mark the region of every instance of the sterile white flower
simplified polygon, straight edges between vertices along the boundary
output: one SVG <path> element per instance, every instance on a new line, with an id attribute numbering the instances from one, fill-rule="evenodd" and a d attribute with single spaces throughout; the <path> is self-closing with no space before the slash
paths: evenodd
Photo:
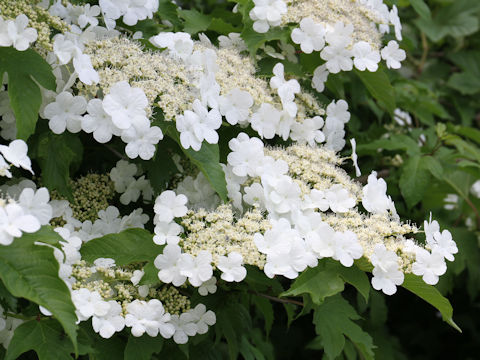
<path id="1" fill-rule="evenodd" d="M 390 197 L 386 195 L 387 189 L 387 185 L 384 179 L 381 178 L 377 179 L 377 174 L 374 170 L 368 177 L 368 183 L 363 188 L 363 192 L 362 203 L 365 209 L 371 213 L 382 214 L 386 213 L 390 210 L 392 213 L 396 213 L 393 201 Z"/>
<path id="2" fill-rule="evenodd" d="M 204 282 L 208 280 L 212 277 L 213 273 L 213 269 L 211 265 L 212 259 L 211 253 L 205 250 L 202 250 L 194 257 L 189 254 L 184 254 L 180 260 L 179 265 L 181 268 L 180 273 L 185 276 L 187 276 L 189 281 L 193 286 L 198 287 Z"/>
<path id="3" fill-rule="evenodd" d="M 344 47 L 344 45 L 340 45 L 332 46 L 330 45 L 323 48 L 320 55 L 322 59 L 326 61 L 325 65 L 329 72 L 335 74 L 341 71 L 351 71 L 353 67 L 352 55 L 352 51 Z"/>
<path id="4" fill-rule="evenodd" d="M 87 100 L 82 96 L 74 96 L 68 92 L 64 91 L 56 96 L 55 101 L 47 105 L 44 110 L 44 114 L 49 121 L 49 128 L 56 134 L 62 134 L 66 128 L 69 132 L 76 133 L 81 130 L 82 122 L 82 114 L 84 114 L 87 109 Z"/>
<path id="5" fill-rule="evenodd" d="M 92 320 L 92 326 L 95 332 L 99 333 L 102 338 L 108 338 L 112 337 L 114 333 L 122 331 L 125 326 L 125 319 L 122 315 L 122 306 L 114 300 L 108 301 L 109 307 L 108 313 L 102 316 L 93 315 Z"/>
<path id="6" fill-rule="evenodd" d="M 133 285 L 138 285 L 138 284 L 144 275 L 144 271 L 142 270 L 135 270 L 130 280 L 131 281 Z"/>
<path id="7" fill-rule="evenodd" d="M 302 123 L 296 122 L 292 123 L 290 138 L 300 144 L 306 143 L 313 147 L 318 143 L 321 143 L 325 141 L 325 137 L 324 133 L 320 129 L 323 127 L 324 123 L 323 119 L 319 116 L 314 116 L 316 117 L 304 119 Z"/>
<path id="8" fill-rule="evenodd" d="M 127 129 L 122 131 L 121 137 L 122 141 L 126 142 L 125 152 L 129 158 L 133 159 L 138 156 L 143 160 L 148 160 L 153 158 L 156 149 L 155 145 L 161 140 L 163 139 L 163 134 L 160 128 L 156 126 L 151 127 L 147 119 L 147 122 L 142 121 L 133 125 Z"/>
<path id="9" fill-rule="evenodd" d="M 281 112 L 269 103 L 262 103 L 259 109 L 252 115 L 250 120 L 252 128 L 263 138 L 272 139 L 275 135 L 277 127 L 280 121 L 281 116 Z"/>
<path id="10" fill-rule="evenodd" d="M 93 316 L 101 317 L 107 315 L 110 309 L 110 304 L 102 299 L 101 295 L 96 291 L 91 291 L 85 288 L 80 288 L 80 289 L 72 291 L 72 301 L 76 308 L 76 313 L 79 321 L 84 321 L 88 319 Z"/>
<path id="11" fill-rule="evenodd" d="M 273 67 L 273 72 L 274 76 L 270 80 L 270 85 L 272 89 L 277 89 L 278 94 L 280 98 L 284 109 L 290 116 L 294 117 L 297 112 L 297 106 L 294 102 L 295 94 L 300 92 L 300 85 L 296 79 L 291 79 L 286 81 L 284 77 L 284 66 L 282 63 L 278 63 Z"/>
<path id="12" fill-rule="evenodd" d="M 347 231 L 343 232 L 335 232 L 335 254 L 333 255 L 333 259 L 338 260 L 344 266 L 349 267 L 353 265 L 354 259 L 358 259 L 362 257 L 363 253 L 363 249 L 359 242 L 356 234 L 351 231 Z"/>
<path id="13" fill-rule="evenodd" d="M 13 46 L 16 50 L 21 51 L 27 50 L 30 44 L 36 41 L 38 35 L 36 29 L 27 27 L 29 21 L 28 17 L 24 14 L 19 14 L 15 20 L 7 20 L 3 25 L 5 27 L 2 32 L 2 28 L 3 19 L 0 18 L 0 33 L 2 33 L 0 36 L 0 46 Z"/>
<path id="14" fill-rule="evenodd" d="M 412 121 L 411 117 L 409 113 L 398 108 L 394 110 L 394 120 L 401 126 L 412 125 Z"/>
<path id="15" fill-rule="evenodd" d="M 356 199 L 344 188 L 339 184 L 335 184 L 325 191 L 325 197 L 328 202 L 330 208 L 333 212 L 338 213 L 343 213 L 354 207 L 356 204 Z"/>
<path id="16" fill-rule="evenodd" d="M 194 336 L 197 332 L 197 326 L 194 318 L 190 312 L 185 312 L 179 315 L 175 314 L 171 316 L 170 322 L 175 328 L 175 332 L 173 336 L 173 340 L 178 344 L 187 344 L 189 336 Z"/>
<path id="17" fill-rule="evenodd" d="M 123 193 L 120 197 L 120 201 L 123 205 L 127 205 L 131 202 L 136 202 L 139 198 L 142 192 L 144 200 L 150 200 L 153 195 L 153 191 L 150 184 L 149 180 L 145 179 L 144 175 L 137 179 L 131 178 L 131 180 L 127 186 Z"/>
<path id="18" fill-rule="evenodd" d="M 301 28 L 296 28 L 292 31 L 291 36 L 293 43 L 300 44 L 301 50 L 305 53 L 309 54 L 313 51 L 320 51 L 325 45 L 325 28 L 322 24 L 318 24 L 314 22 L 312 18 L 308 17 L 302 19 L 299 24 Z"/>
<path id="19" fill-rule="evenodd" d="M 216 316 L 214 312 L 210 310 L 207 311 L 205 305 L 200 303 L 194 308 L 189 310 L 189 312 L 192 316 L 197 326 L 197 334 L 205 334 L 208 330 L 208 326 L 213 326 L 216 322 Z"/>
<path id="20" fill-rule="evenodd" d="M 344 24 L 342 21 L 334 23 L 336 24 L 332 27 L 327 27 L 325 37 L 326 41 L 329 45 L 336 46 L 341 46 L 345 47 L 351 44 L 354 27 L 353 24 Z"/>
<path id="21" fill-rule="evenodd" d="M 204 282 L 198 287 L 198 291 L 201 296 L 207 296 L 210 292 L 210 294 L 214 294 L 215 293 L 217 289 L 217 284 L 216 286 L 217 281 L 216 277 L 212 276 L 210 279 Z"/>
<path id="22" fill-rule="evenodd" d="M 235 88 L 228 93 L 228 94 L 224 96 L 220 96 L 219 101 L 219 105 L 220 113 L 225 116 L 227 122 L 232 125 L 245 123 L 249 116 L 249 110 L 252 106 L 254 102 L 252 96 L 247 91 L 243 91 L 237 88 Z"/>
<path id="23" fill-rule="evenodd" d="M 175 217 L 180 217 L 185 216 L 188 210 L 185 205 L 188 200 L 186 196 L 182 194 L 176 195 L 174 191 L 166 190 L 157 197 L 155 201 L 154 210 L 157 215 L 157 219 L 164 222 L 168 223 L 172 221 Z"/>
<path id="24" fill-rule="evenodd" d="M 242 266 L 243 262 L 243 258 L 241 254 L 237 252 L 233 251 L 228 254 L 228 256 L 220 256 L 218 259 L 218 263 L 217 268 L 222 271 L 221 278 L 228 282 L 241 282 L 245 278 L 247 273 L 246 269 Z"/>
<path id="25" fill-rule="evenodd" d="M 96 17 L 101 14 L 100 13 L 101 8 L 97 5 L 84 4 L 83 8 L 83 12 L 78 18 L 78 24 L 81 28 L 85 28 L 89 24 L 95 27 L 96 26 L 98 25 L 98 20 Z"/>
<path id="26" fill-rule="evenodd" d="M 312 87 L 321 93 L 325 88 L 325 82 L 327 81 L 328 75 L 329 73 L 325 64 L 318 66 L 314 71 L 312 79 Z"/>
<path id="27" fill-rule="evenodd" d="M 232 152 L 229 153 L 227 157 L 228 164 L 232 167 L 232 172 L 238 176 L 256 176 L 258 166 L 260 166 L 262 158 L 264 157 L 264 152 L 263 150 L 264 146 L 262 141 L 257 138 L 250 138 L 246 133 L 240 133 L 237 137 L 230 140 L 228 144 Z"/>
<path id="28" fill-rule="evenodd" d="M 300 205 L 300 198 L 301 190 L 298 184 L 293 181 L 291 177 L 284 175 L 277 177 L 273 177 L 265 174 L 261 179 L 265 194 L 265 205 L 270 214 L 285 214 L 299 207 Z"/>
<path id="29" fill-rule="evenodd" d="M 451 233 L 447 230 L 444 230 L 441 232 L 438 231 L 433 234 L 433 239 L 429 240 L 428 244 L 432 250 L 437 252 L 443 255 L 447 260 L 451 261 L 455 260 L 453 254 L 458 253 L 458 249 L 456 244 L 452 237 Z"/>
<path id="30" fill-rule="evenodd" d="M 376 50 L 372 49 L 371 45 L 363 40 L 359 42 L 355 43 L 352 49 L 352 53 L 354 57 L 354 64 L 357 69 L 361 71 L 367 70 L 371 72 L 375 72 L 378 68 L 378 64 L 380 61 L 380 53 Z"/>
<path id="31" fill-rule="evenodd" d="M 85 54 L 81 54 L 73 57 L 73 64 L 74 68 L 78 75 L 79 80 L 87 85 L 91 85 L 99 82 L 99 76 L 98 72 L 94 69 L 89 56 Z"/>
<path id="32" fill-rule="evenodd" d="M 166 313 L 162 304 L 158 299 L 152 299 L 147 302 L 145 301 L 137 299 L 126 305 L 126 309 L 127 313 L 125 317 L 125 325 L 131 328 L 132 335 L 136 337 L 142 336 L 145 332 L 150 336 L 155 337 L 160 333 L 162 337 L 167 338 L 167 339 L 172 337 L 175 331 L 175 327 L 171 324 L 169 322 L 171 318 L 170 314 Z"/>
<path id="33" fill-rule="evenodd" d="M 25 188 L 21 193 L 18 200 L 19 204 L 24 211 L 25 215 L 31 215 L 38 219 L 39 223 L 42 225 L 47 225 L 52 217 L 52 208 L 49 203 L 50 197 L 47 188 L 43 187 L 36 191 L 30 188 Z"/>
<path id="34" fill-rule="evenodd" d="M 412 266 L 412 272 L 416 275 L 421 276 L 424 282 L 430 285 L 434 285 L 439 281 L 439 276 L 443 275 L 446 271 L 446 266 L 443 254 L 435 250 L 430 253 L 426 249 L 419 248 L 416 253 L 416 260 Z"/>
<path id="35" fill-rule="evenodd" d="M 135 180 L 134 176 L 137 172 L 137 167 L 136 165 L 125 160 L 119 160 L 114 168 L 110 172 L 110 179 L 114 182 L 115 190 L 120 193 L 124 192 L 129 184 Z"/>
<path id="36" fill-rule="evenodd" d="M 184 230 L 181 226 L 174 222 L 169 222 L 157 221 L 154 231 L 155 235 L 153 237 L 153 242 L 159 245 L 164 245 L 165 243 L 170 244 L 178 244 L 180 238 L 178 235 Z"/>
<path id="37" fill-rule="evenodd" d="M 26 143 L 22 139 L 18 139 L 10 142 L 8 146 L 4 145 L 0 145 L 0 152 L 6 160 L 16 167 L 20 167 L 31 172 L 33 174 L 31 167 L 31 161 L 27 154 L 28 152 L 28 147 Z"/>
<path id="38" fill-rule="evenodd" d="M 397 291 L 396 287 L 402 284 L 404 280 L 404 275 L 402 271 L 398 269 L 398 265 L 394 264 L 396 265 L 392 265 L 385 270 L 381 268 L 375 267 L 372 272 L 373 276 L 371 280 L 372 287 L 377 290 L 381 290 L 387 295 L 393 295 Z"/>
<path id="39" fill-rule="evenodd" d="M 336 244 L 335 231 L 327 224 L 319 221 L 314 231 L 309 231 L 305 236 L 306 243 L 312 250 L 316 254 L 318 258 L 331 257 L 335 254 L 335 248 Z"/>
<path id="40" fill-rule="evenodd" d="M 228 37 L 223 35 L 219 36 L 218 39 L 219 43 L 219 47 L 222 48 L 232 47 L 236 48 L 239 52 L 247 50 L 247 47 L 244 41 L 241 37 L 240 33 L 230 33 L 229 32 Z"/>
<path id="41" fill-rule="evenodd" d="M 430 212 L 430 216 L 429 221 L 424 220 L 424 229 L 426 237 L 426 242 L 429 243 L 434 241 L 433 236 L 436 232 L 440 232 L 440 228 L 439 224 L 436 220 L 432 220 L 432 215 Z"/>
<path id="42" fill-rule="evenodd" d="M 280 25 L 282 16 L 284 14 L 287 12 L 287 6 L 283 0 L 252 0 L 255 6 L 250 10 L 249 14 L 250 18 L 254 21 L 253 28 L 256 32 L 263 33 L 267 32 L 271 26 L 276 26 Z"/>
<path id="43" fill-rule="evenodd" d="M 3 207 L 0 207 L 0 245 L 10 245 L 13 241 L 15 237 L 19 237 L 22 235 L 22 231 L 30 233 L 37 232 L 40 228 L 40 222 L 35 216 L 26 214 L 21 206 L 15 203 L 9 203 Z"/>
<path id="44" fill-rule="evenodd" d="M 387 45 L 381 51 L 381 56 L 386 62 L 387 68 L 398 69 L 401 67 L 401 61 L 406 60 L 406 54 L 404 50 L 399 48 L 398 43 L 394 40 L 390 40 Z"/>
<path id="45" fill-rule="evenodd" d="M 265 210 L 265 193 L 263 188 L 261 184 L 257 183 L 254 183 L 250 186 L 248 186 L 244 188 L 244 192 L 243 199 L 246 203 L 250 205 L 259 207 L 260 209 Z"/>
<path id="46" fill-rule="evenodd" d="M 187 255 L 181 253 L 181 249 L 178 245 L 174 244 L 169 244 L 164 247 L 162 255 L 161 253 L 155 258 L 154 263 L 155 267 L 160 270 L 158 276 L 161 281 L 165 283 L 171 283 L 175 286 L 179 286 L 183 284 L 186 280 L 187 276 L 181 275 L 181 268 L 179 263 L 183 255 Z"/>
<path id="47" fill-rule="evenodd" d="M 189 110 L 186 110 L 183 115 L 176 116 L 176 127 L 180 134 L 180 140 L 182 147 L 186 149 L 191 148 L 196 151 L 200 150 L 202 141 L 205 140 L 211 144 L 216 144 L 218 141 L 218 135 L 216 131 L 221 125 L 221 116 L 217 109 L 208 110 L 197 98 L 192 105 L 193 111 Z"/>
<path id="48" fill-rule="evenodd" d="M 131 87 L 127 81 L 119 81 L 112 86 L 109 93 L 103 98 L 103 107 L 106 113 L 111 116 L 114 125 L 123 130 L 130 128 L 133 122 L 139 122 L 133 119 L 146 118 L 146 113 L 145 109 L 148 105 L 147 97 L 141 88 Z"/>
<path id="49" fill-rule="evenodd" d="M 82 130 L 88 133 L 92 133 L 95 140 L 100 143 L 105 143 L 111 140 L 112 135 L 120 136 L 122 131 L 113 124 L 111 116 L 104 111 L 102 100 L 98 99 L 93 99 L 88 102 L 87 109 L 88 114 L 84 115 L 81 121 Z"/>

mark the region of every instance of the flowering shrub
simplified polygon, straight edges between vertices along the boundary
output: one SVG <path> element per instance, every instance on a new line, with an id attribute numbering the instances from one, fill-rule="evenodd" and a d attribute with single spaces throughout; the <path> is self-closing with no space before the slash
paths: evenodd
<path id="1" fill-rule="evenodd" d="M 435 307 L 445 322 L 458 331 L 444 285 L 436 286 L 451 264 L 458 275 L 463 270 L 454 257 L 466 260 L 454 229 L 462 221 L 473 229 L 478 221 L 480 151 L 478 130 L 437 121 L 452 117 L 430 92 L 409 74 L 411 64 L 399 70 L 406 58 L 397 6 L 378 0 L 293 1 L 273 0 L 186 3 L 157 0 L 109 0 L 89 1 L 7 0 L 0 3 L 0 127 L 4 145 L 0 145 L 1 198 L 0 203 L 0 339 L 3 359 L 14 359 L 32 350 L 40 359 L 91 358 L 99 359 L 202 358 L 206 357 L 260 359 L 281 358 L 275 337 L 291 325 L 308 319 L 316 326 L 308 335 L 308 351 L 322 351 L 325 358 L 380 358 L 393 349 L 394 337 L 380 331 L 374 312 L 386 306 L 383 294 L 414 302 L 416 297 L 432 305 L 427 315 L 435 318 Z M 430 185 L 436 192 L 448 186 L 458 193 L 445 196 L 445 210 L 454 211 L 464 202 L 470 209 L 453 222 L 434 220 L 438 206 L 423 199 Z M 431 12 L 422 0 L 412 1 L 424 42 L 440 40 Z M 449 79 L 452 89 L 475 95 L 480 89 L 467 87 L 464 72 Z M 426 64 L 427 53 L 418 65 L 421 74 Z M 462 119 L 469 118 L 469 110 L 462 109 Z"/>

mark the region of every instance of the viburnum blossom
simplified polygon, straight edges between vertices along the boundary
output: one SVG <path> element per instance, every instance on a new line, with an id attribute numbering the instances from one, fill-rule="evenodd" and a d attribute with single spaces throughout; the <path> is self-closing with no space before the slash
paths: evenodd
<path id="1" fill-rule="evenodd" d="M 6 160 L 10 162 L 13 166 L 22 168 L 29 171 L 33 174 L 33 171 L 31 167 L 31 161 L 27 154 L 28 150 L 28 147 L 24 140 L 17 139 L 10 142 L 8 146 L 4 145 L 0 145 L 0 152 Z"/>
<path id="2" fill-rule="evenodd" d="M 312 147 L 316 145 L 316 143 L 321 143 L 325 141 L 325 137 L 324 133 L 320 129 L 324 126 L 324 121 L 319 115 L 314 117 L 305 119 L 301 124 L 297 122 L 292 124 L 290 139 L 297 141 L 299 144 L 306 143 Z"/>
<path id="3" fill-rule="evenodd" d="M 421 248 L 416 251 L 416 260 L 412 266 L 412 271 L 415 275 L 422 276 L 422 278 L 427 284 L 434 285 L 438 282 L 440 276 L 445 273 L 447 268 L 445 262 L 443 254 L 437 250 L 431 252 Z"/>
<path id="4" fill-rule="evenodd" d="M 347 231 L 343 232 L 335 232 L 335 252 L 332 259 L 338 260 L 344 266 L 349 267 L 353 265 L 353 261 L 362 257 L 363 253 L 363 249 L 358 240 L 356 234 L 351 231 Z"/>
<path id="5" fill-rule="evenodd" d="M 245 267 L 242 266 L 243 262 L 243 258 L 241 254 L 237 252 L 231 252 L 226 256 L 220 256 L 217 267 L 222 273 L 221 278 L 228 282 L 241 282 L 245 277 L 247 273 Z"/>
<path id="6" fill-rule="evenodd" d="M 314 71 L 312 79 L 312 87 L 318 91 L 320 94 L 325 88 L 325 82 L 327 81 L 328 75 L 329 73 L 325 64 L 318 66 Z"/>
<path id="7" fill-rule="evenodd" d="M 208 110 L 197 98 L 192 104 L 193 111 L 189 110 L 186 110 L 183 115 L 177 116 L 176 123 L 177 130 L 180 132 L 180 141 L 183 148 L 187 149 L 191 147 L 194 151 L 199 151 L 204 140 L 211 144 L 216 144 L 218 141 L 218 135 L 216 131 L 221 125 L 221 116 L 217 109 Z"/>
<path id="8" fill-rule="evenodd" d="M 156 46 L 163 48 L 168 48 L 170 54 L 174 57 L 178 57 L 184 60 L 188 58 L 192 54 L 193 48 L 193 42 L 191 38 L 190 34 L 182 32 L 162 32 L 157 35 L 150 38 L 150 42 Z"/>
<path id="9" fill-rule="evenodd" d="M 40 229 L 40 221 L 34 216 L 29 214 L 25 214 L 25 212 L 21 206 L 15 203 L 10 203 L 0 208 L 0 245 L 10 245 L 13 241 L 15 237 L 21 237 L 22 232 L 33 233 Z"/>
<path id="10" fill-rule="evenodd" d="M 264 156 L 263 148 L 263 144 L 261 140 L 257 138 L 250 138 L 246 133 L 240 133 L 237 137 L 230 140 L 229 142 L 229 146 L 232 151 L 228 154 L 227 159 L 229 165 L 232 166 L 232 172 L 238 176 L 256 176 L 258 168 L 261 164 L 261 161 Z"/>
<path id="11" fill-rule="evenodd" d="M 250 120 L 252 128 L 259 134 L 261 138 L 271 139 L 275 136 L 276 130 L 281 118 L 281 112 L 270 104 L 266 103 L 262 103 L 259 109 L 252 115 Z"/>
<path id="12" fill-rule="evenodd" d="M 186 196 L 182 194 L 176 195 L 172 190 L 168 190 L 163 192 L 157 197 L 155 201 L 154 210 L 156 214 L 156 218 L 160 221 L 167 222 L 167 223 L 172 221 L 174 217 L 180 217 L 186 214 L 188 209 L 185 205 L 188 200 Z"/>
<path id="13" fill-rule="evenodd" d="M 98 99 L 93 99 L 89 101 L 86 109 L 88 114 L 84 115 L 81 121 L 82 130 L 88 133 L 93 133 L 94 139 L 100 143 L 105 143 L 111 140 L 112 135 L 119 136 L 121 135 L 121 130 L 115 126 L 110 115 L 104 111 L 102 100 Z"/>
<path id="14" fill-rule="evenodd" d="M 254 6 L 250 11 L 249 16 L 254 21 L 253 28 L 256 32 L 261 33 L 265 33 L 269 30 L 270 26 L 277 26 L 281 24 L 281 16 L 287 12 L 287 6 L 283 0 L 253 0 Z"/>
<path id="15" fill-rule="evenodd" d="M 171 283 L 175 286 L 179 286 L 183 284 L 186 280 L 187 276 L 181 274 L 182 269 L 180 260 L 187 254 L 182 254 L 180 246 L 173 244 L 167 244 L 163 250 L 163 253 L 157 256 L 154 262 L 155 267 L 160 270 L 158 274 L 159 279 L 163 282 L 167 283 Z"/>
<path id="16" fill-rule="evenodd" d="M 373 49 L 370 44 L 364 41 L 360 41 L 354 45 L 352 49 L 352 53 L 354 57 L 354 64 L 357 69 L 361 71 L 367 70 L 371 72 L 375 72 L 378 68 L 378 64 L 380 61 L 380 55 L 378 51 Z"/>
<path id="17" fill-rule="evenodd" d="M 148 120 L 139 122 L 133 125 L 127 129 L 122 131 L 121 137 L 122 141 L 126 142 L 125 152 L 129 158 L 134 159 L 138 156 L 143 160 L 148 160 L 153 158 L 156 149 L 155 145 L 163 138 L 163 134 L 160 128 L 156 126 L 150 126 Z"/>
<path id="18" fill-rule="evenodd" d="M 150 336 L 155 337 L 160 333 L 163 338 L 171 338 L 175 331 L 174 325 L 169 323 L 171 317 L 170 314 L 166 313 L 162 304 L 158 299 L 152 299 L 147 302 L 137 299 L 127 305 L 126 309 L 127 313 L 125 317 L 125 325 L 131 328 L 132 335 L 136 337 L 142 336 L 145 332 Z"/>
<path id="19" fill-rule="evenodd" d="M 331 210 L 337 213 L 342 213 L 346 212 L 351 208 L 355 206 L 356 202 L 355 198 L 344 188 L 340 184 L 336 184 L 329 188 L 325 193 L 325 197 L 328 203 Z"/>
<path id="20" fill-rule="evenodd" d="M 380 214 L 385 213 L 390 210 L 392 213 L 396 213 L 395 208 L 393 202 L 390 197 L 386 195 L 387 187 L 385 180 L 381 178 L 377 180 L 377 174 L 374 170 L 368 177 L 368 183 L 363 188 L 363 192 L 362 203 L 366 210 L 370 212 Z"/>
<path id="21" fill-rule="evenodd" d="M 325 27 L 321 24 L 316 24 L 313 19 L 308 17 L 301 20 L 300 23 L 300 28 L 296 28 L 292 31 L 291 36 L 293 42 L 300 45 L 302 51 L 308 54 L 312 53 L 312 51 L 320 51 L 325 45 L 325 41 L 324 37 L 325 31 Z"/>
<path id="22" fill-rule="evenodd" d="M 381 56 L 386 62 L 387 68 L 398 69 L 401 67 L 401 61 L 406 60 L 406 54 L 404 50 L 400 49 L 398 44 L 395 40 L 391 40 L 381 51 Z"/>
<path id="23" fill-rule="evenodd" d="M 203 283 L 211 278 L 213 274 L 213 269 L 211 265 L 212 260 L 212 256 L 210 252 L 202 250 L 194 257 L 189 254 L 184 254 L 180 260 L 181 274 L 188 277 L 189 282 L 195 287 L 199 287 Z"/>
<path id="24" fill-rule="evenodd" d="M 270 85 L 272 89 L 276 89 L 281 100 L 284 110 L 292 117 L 296 115 L 297 111 L 297 106 L 294 102 L 295 94 L 300 92 L 300 85 L 296 79 L 291 79 L 286 81 L 284 77 L 284 66 L 282 63 L 278 63 L 273 67 L 273 72 L 274 76 L 270 80 Z"/>
<path id="25" fill-rule="evenodd" d="M 44 113 L 47 119 L 49 119 L 49 128 L 56 134 L 61 134 L 67 129 L 69 132 L 76 133 L 80 131 L 82 127 L 82 115 L 87 111 L 87 100 L 82 96 L 74 96 L 70 93 L 65 91 L 57 95 L 54 102 L 48 104 L 45 108 Z"/>
<path id="26" fill-rule="evenodd" d="M 252 96 L 248 92 L 235 88 L 226 95 L 219 98 L 219 105 L 220 113 L 225 116 L 226 120 L 232 125 L 239 123 L 244 123 L 248 119 L 249 115 L 249 110 L 252 106 L 254 102 Z"/>
<path id="27" fill-rule="evenodd" d="M 31 43 L 35 42 L 37 38 L 38 34 L 36 29 L 32 28 L 27 28 L 29 21 L 28 17 L 24 14 L 19 14 L 15 20 L 4 20 L 0 15 L 0 46 L 5 47 L 13 46 L 16 50 L 20 51 L 24 51 L 28 49 Z"/>

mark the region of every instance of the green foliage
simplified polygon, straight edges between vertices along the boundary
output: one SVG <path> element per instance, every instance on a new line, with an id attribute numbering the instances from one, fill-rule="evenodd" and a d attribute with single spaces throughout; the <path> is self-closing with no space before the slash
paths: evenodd
<path id="1" fill-rule="evenodd" d="M 56 135 L 49 131 L 45 131 L 38 136 L 33 145 L 33 153 L 39 164 L 42 171 L 42 178 L 45 185 L 49 190 L 56 190 L 62 195 L 73 201 L 73 196 L 68 182 L 71 177 L 70 169 L 72 164 L 81 162 L 83 153 L 83 147 L 79 138 L 73 134 L 66 132 L 60 135 Z"/>
<path id="2" fill-rule="evenodd" d="M 161 336 L 155 337 L 151 337 L 146 334 L 140 337 L 135 337 L 131 335 L 128 339 L 125 349 L 124 360 L 147 360 L 151 359 L 153 354 L 161 351 L 163 346 L 164 340 Z"/>
<path id="3" fill-rule="evenodd" d="M 111 258 L 115 260 L 116 264 L 121 266 L 135 262 L 152 261 L 161 252 L 163 247 L 157 245 L 152 241 L 153 236 L 149 231 L 142 229 L 127 229 L 120 233 L 107 235 L 90 241 L 83 245 L 81 249 L 82 258 L 88 262 L 92 263 L 98 258 Z"/>
<path id="4" fill-rule="evenodd" d="M 27 140 L 34 133 L 38 117 L 38 112 L 42 102 L 42 97 L 40 89 L 37 83 L 47 89 L 55 91 L 56 87 L 55 79 L 50 66 L 39 54 L 32 49 L 28 49 L 24 51 L 18 51 L 12 47 L 0 47 L 0 79 L 3 78 L 4 73 L 8 73 L 8 91 L 10 102 L 16 118 L 17 134 L 17 138 Z"/>
<path id="5" fill-rule="evenodd" d="M 25 234 L 21 237 L 14 240 L 10 246 L 0 246 L 0 278 L 5 286 L 12 295 L 30 300 L 48 309 L 61 324 L 73 344 L 76 353 L 77 350 L 76 329 L 76 320 L 75 309 L 72 303 L 69 290 L 63 281 L 58 277 L 59 265 L 53 254 L 53 249 L 46 245 L 36 245 L 35 242 L 41 242 L 51 245 L 57 244 L 60 239 L 59 235 L 48 227 L 43 227 L 35 234 Z"/>
<path id="6" fill-rule="evenodd" d="M 392 86 L 388 77 L 382 69 L 380 69 L 375 72 L 363 71 L 355 71 L 356 75 L 359 77 L 373 97 L 378 101 L 381 106 L 385 108 L 388 112 L 392 113 L 396 107 L 395 98 L 394 88 Z"/>
<path id="7" fill-rule="evenodd" d="M 342 296 L 337 294 L 337 295 L 327 298 L 321 305 L 317 306 L 314 310 L 313 320 L 317 334 L 321 337 L 319 340 L 323 347 L 326 355 L 328 359 L 334 359 L 341 354 L 345 346 L 347 337 L 354 344 L 361 357 L 365 359 L 373 359 L 373 350 L 374 346 L 370 335 L 362 330 L 360 326 L 351 320 L 359 320 L 360 317 L 355 310 Z"/>

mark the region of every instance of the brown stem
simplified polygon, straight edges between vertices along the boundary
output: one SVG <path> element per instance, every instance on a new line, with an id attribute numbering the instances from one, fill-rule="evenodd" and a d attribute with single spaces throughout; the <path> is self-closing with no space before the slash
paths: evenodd
<path id="1" fill-rule="evenodd" d="M 304 306 L 303 302 L 288 298 L 280 298 L 261 293 L 257 293 L 259 292 L 249 290 L 248 292 L 255 295 L 269 299 L 269 300 L 281 303 L 285 303 L 292 304 L 300 306 Z"/>

